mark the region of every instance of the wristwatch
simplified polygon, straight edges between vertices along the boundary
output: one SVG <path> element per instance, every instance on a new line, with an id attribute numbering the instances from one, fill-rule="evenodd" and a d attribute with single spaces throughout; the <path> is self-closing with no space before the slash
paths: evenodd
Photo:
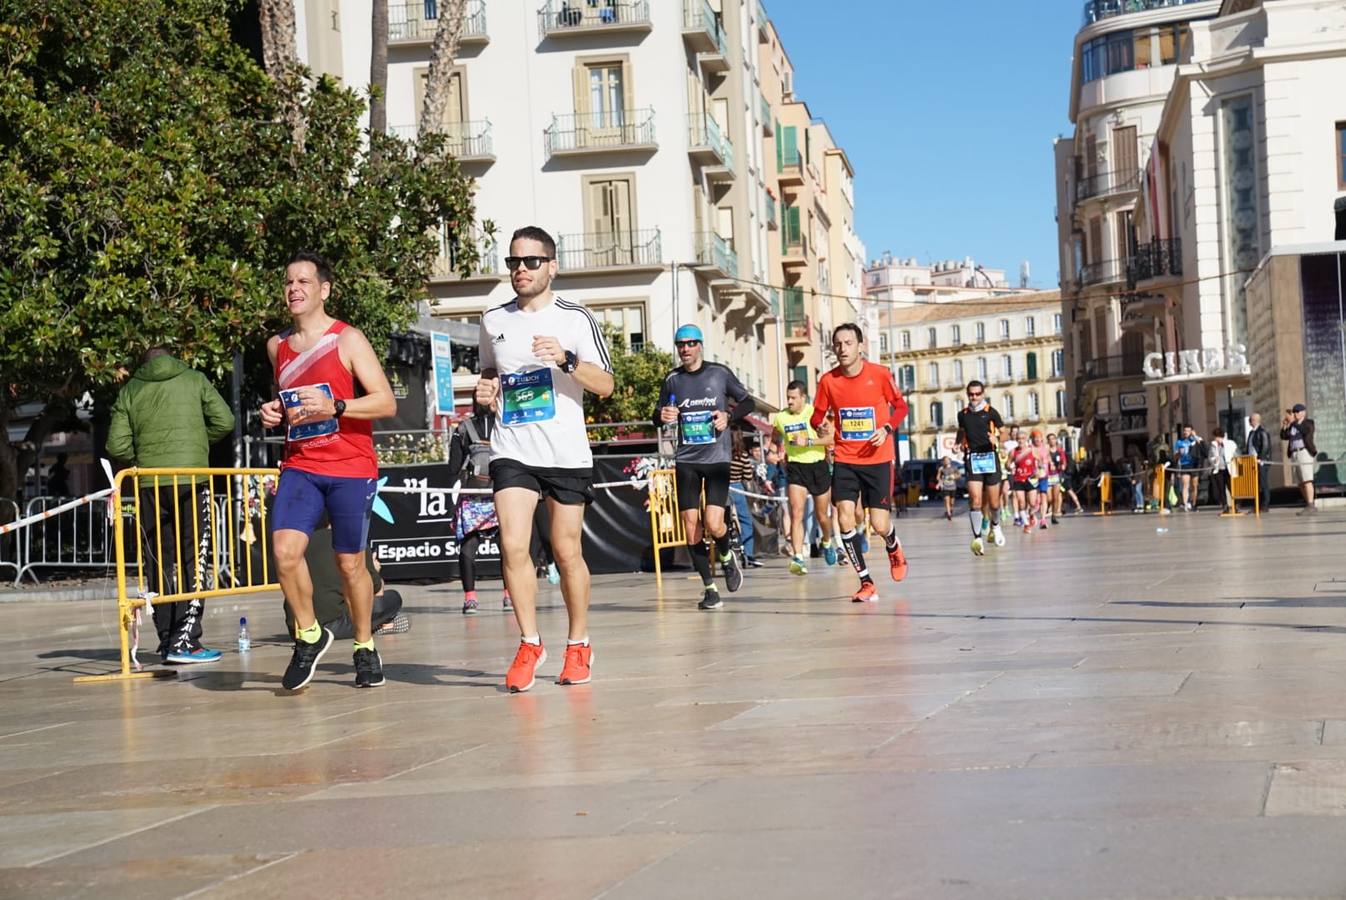
<path id="1" fill-rule="evenodd" d="M 340 399 L 334 400 L 334 411 L 333 418 L 339 418 L 346 412 L 346 402 Z"/>
<path id="2" fill-rule="evenodd" d="M 573 374 L 579 364 L 578 358 L 574 352 L 566 350 L 563 362 L 559 366 L 561 371 L 567 374 Z"/>
<path id="3" fill-rule="evenodd" d="M 893 433 L 893 427 L 890 423 L 886 423 L 883 427 L 886 433 L 891 434 Z"/>

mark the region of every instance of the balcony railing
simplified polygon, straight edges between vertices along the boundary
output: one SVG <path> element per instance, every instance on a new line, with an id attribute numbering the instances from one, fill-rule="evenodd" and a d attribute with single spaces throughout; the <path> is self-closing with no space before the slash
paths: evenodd
<path id="1" fill-rule="evenodd" d="M 724 135 L 718 122 L 710 114 L 692 113 L 688 116 L 689 128 L 689 144 L 692 149 L 706 149 L 715 154 L 723 166 L 732 171 L 734 162 L 732 145 Z"/>
<path id="2" fill-rule="evenodd" d="M 447 123 L 442 131 L 446 139 L 445 147 L 452 156 L 459 159 L 477 159 L 494 158 L 492 127 L 489 120 L 473 120 L 475 121 Z M 389 133 L 405 140 L 415 141 L 418 133 L 418 125 L 394 126 L 389 128 Z"/>
<path id="3" fill-rule="evenodd" d="M 413 2 L 391 2 L 388 10 L 390 43 L 431 41 L 438 27 L 441 13 L 446 5 L 438 0 L 413 0 Z M 468 42 L 484 40 L 487 36 L 486 6 L 484 0 L 473 0 L 469 3 L 460 41 Z"/>
<path id="4" fill-rule="evenodd" d="M 769 136 L 774 133 L 774 121 L 772 116 L 770 104 L 766 97 L 760 97 L 759 113 L 762 123 L 763 130 L 765 135 Z"/>
<path id="5" fill-rule="evenodd" d="M 699 264 L 716 268 L 728 276 L 738 278 L 739 266 L 737 255 L 729 242 L 714 231 L 698 234 L 696 244 L 696 259 Z"/>
<path id="6" fill-rule="evenodd" d="M 562 0 L 550 0 L 538 10 L 539 30 L 542 35 L 547 36 L 594 30 L 622 31 L 627 30 L 649 30 L 651 25 L 649 0 Z"/>
<path id="7" fill-rule="evenodd" d="M 769 303 L 772 317 L 780 320 L 782 312 L 781 298 L 779 290 L 773 287 L 768 289 Z"/>
<path id="8" fill-rule="evenodd" d="M 706 0 L 684 0 L 684 32 L 695 48 L 703 54 L 723 58 L 728 56 L 728 42 L 718 17 Z"/>
<path id="9" fill-rule="evenodd" d="M 438 232 L 439 244 L 439 251 L 432 268 L 433 277 L 455 279 L 463 277 L 459 271 L 459 266 L 463 252 L 462 242 L 451 240 L 448 231 L 443 229 Z M 495 240 L 489 235 L 474 233 L 470 238 L 477 255 L 477 262 L 471 266 L 469 277 L 478 276 L 496 276 L 501 274 L 498 250 Z"/>
<path id="10" fill-rule="evenodd" d="M 1202 0 L 1090 0 L 1084 4 L 1084 26 L 1112 17 L 1133 13 L 1188 5 Z"/>
<path id="11" fill-rule="evenodd" d="M 1181 241 L 1177 238 L 1155 240 L 1139 246 L 1135 254 L 1128 262 L 1126 275 L 1128 288 L 1133 289 L 1141 282 L 1170 275 L 1181 276 L 1183 272 Z"/>
<path id="12" fill-rule="evenodd" d="M 1139 377 L 1143 371 L 1143 355 L 1115 355 L 1095 358 L 1084 362 L 1082 374 L 1078 377 L 1080 385 L 1099 379 L 1106 378 Z"/>
<path id="13" fill-rule="evenodd" d="M 1111 259 L 1085 264 L 1079 271 L 1077 281 L 1079 287 L 1118 281 L 1122 278 L 1122 267 L 1119 260 Z"/>
<path id="14" fill-rule="evenodd" d="M 766 222 L 769 229 L 778 229 L 777 207 L 777 203 L 775 198 L 768 194 L 766 198 Z"/>
<path id="15" fill-rule="evenodd" d="M 792 316 L 786 316 L 785 323 L 785 332 L 784 339 L 788 342 L 810 341 L 812 325 L 810 318 L 806 315 Z"/>
<path id="16" fill-rule="evenodd" d="M 606 152 L 656 147 L 654 112 L 651 108 L 628 110 L 609 110 L 578 114 L 554 115 L 551 124 L 544 132 L 545 149 L 548 159 L 554 155 L 571 155 L 590 152 Z"/>
<path id="17" fill-rule="evenodd" d="M 1140 170 L 1100 173 L 1082 178 L 1077 184 L 1076 193 L 1077 202 L 1092 198 L 1135 191 L 1139 189 L 1141 178 Z"/>
<path id="18" fill-rule="evenodd" d="M 558 266 L 562 271 L 584 269 L 600 269 L 637 266 L 652 267 L 662 264 L 661 237 L 659 229 L 648 229 L 606 233 L 585 233 L 560 235 L 557 240 L 557 254 Z"/>

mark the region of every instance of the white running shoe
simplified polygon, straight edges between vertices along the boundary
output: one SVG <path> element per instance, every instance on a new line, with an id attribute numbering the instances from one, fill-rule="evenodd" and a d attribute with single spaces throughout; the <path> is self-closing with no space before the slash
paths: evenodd
<path id="1" fill-rule="evenodd" d="M 992 531 L 992 539 L 996 547 L 1003 547 L 1006 541 L 1002 529 L 996 526 Z"/>
<path id="2" fill-rule="evenodd" d="M 985 554 L 984 543 L 980 535 L 971 540 L 971 549 L 974 555 L 979 556 L 984 556 Z"/>

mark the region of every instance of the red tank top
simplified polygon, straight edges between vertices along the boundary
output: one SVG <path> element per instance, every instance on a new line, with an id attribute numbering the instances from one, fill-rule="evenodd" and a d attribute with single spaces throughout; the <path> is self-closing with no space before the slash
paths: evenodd
<path id="1" fill-rule="evenodd" d="M 355 478 L 377 478 L 377 458 L 374 450 L 371 421 L 344 418 L 313 421 L 287 427 L 285 453 L 282 466 L 325 476 Z M 286 404 L 290 391 L 307 386 L 322 388 L 335 400 L 355 400 L 354 377 L 340 357 L 338 343 L 340 333 L 350 326 L 337 320 L 313 346 L 302 352 L 295 352 L 289 345 L 290 330 L 282 332 L 277 349 L 276 380 Z"/>

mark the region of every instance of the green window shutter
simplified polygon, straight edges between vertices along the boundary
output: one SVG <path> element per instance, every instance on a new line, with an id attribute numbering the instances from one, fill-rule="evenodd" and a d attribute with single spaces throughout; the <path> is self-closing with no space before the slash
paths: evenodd
<path id="1" fill-rule="evenodd" d="M 778 144 L 781 149 L 782 159 L 778 160 L 778 169 L 786 165 L 798 165 L 798 154 L 797 129 L 793 126 L 785 126 L 782 130 L 782 136 Z"/>
<path id="2" fill-rule="evenodd" d="M 786 231 L 788 243 L 793 244 L 797 244 L 801 243 L 801 228 L 800 209 L 797 207 L 789 207 L 786 211 Z"/>
<path id="3" fill-rule="evenodd" d="M 782 127 L 777 119 L 775 126 L 775 135 L 777 135 L 775 142 L 776 155 L 778 172 L 783 169 L 783 146 L 784 136 Z"/>
<path id="4" fill-rule="evenodd" d="M 1029 380 L 1037 380 L 1037 355 L 1034 351 L 1027 354 L 1027 376 Z"/>

